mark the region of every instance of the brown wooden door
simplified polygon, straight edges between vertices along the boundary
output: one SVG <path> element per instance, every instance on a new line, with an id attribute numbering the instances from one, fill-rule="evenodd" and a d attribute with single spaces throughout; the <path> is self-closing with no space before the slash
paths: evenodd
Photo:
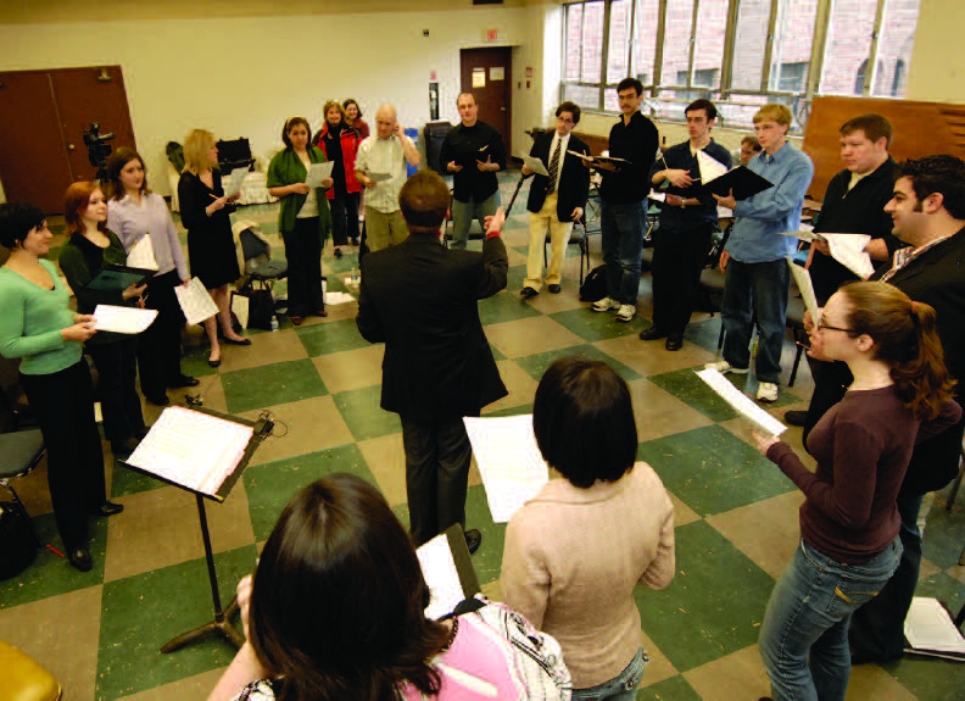
<path id="1" fill-rule="evenodd" d="M 108 143 L 115 149 L 122 146 L 136 149 L 133 130 L 120 66 L 110 67 L 63 69 L 50 72 L 53 89 L 59 113 L 66 150 L 74 180 L 93 180 L 97 169 L 89 163 L 87 150 L 83 141 L 83 132 L 94 122 L 99 123 L 101 134 L 113 133 L 116 137 Z"/>
<path id="2" fill-rule="evenodd" d="M 64 193 L 72 178 L 64 144 L 49 76 L 44 70 L 0 73 L 0 170 L 0 176 L 7 201 L 29 202 L 48 212 L 63 212 Z"/>
<path id="3" fill-rule="evenodd" d="M 479 106 L 478 119 L 496 128 L 502 136 L 508 157 L 512 157 L 511 140 L 511 87 L 512 83 L 511 66 L 511 47 L 493 47 L 461 50 L 461 92 L 472 92 Z M 474 86 L 474 73 L 478 82 L 484 82 L 483 86 Z"/>

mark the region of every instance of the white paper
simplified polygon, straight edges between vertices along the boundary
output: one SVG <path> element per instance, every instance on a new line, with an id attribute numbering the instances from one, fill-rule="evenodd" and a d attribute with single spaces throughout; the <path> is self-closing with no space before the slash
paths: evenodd
<path id="1" fill-rule="evenodd" d="M 697 150 L 697 159 L 700 172 L 701 183 L 706 184 L 729 172 L 726 166 L 707 154 L 702 150 Z"/>
<path id="2" fill-rule="evenodd" d="M 700 371 L 696 371 L 697 375 L 732 407 L 767 433 L 774 436 L 779 436 L 788 428 L 758 405 L 731 383 L 716 369 L 706 368 Z"/>
<path id="3" fill-rule="evenodd" d="M 126 334 L 138 334 L 144 331 L 151 325 L 158 314 L 158 310 L 108 305 L 96 305 L 93 315 L 97 330 Z"/>
<path id="4" fill-rule="evenodd" d="M 960 631 L 956 628 L 950 615 L 936 599 L 921 597 L 914 597 L 904 624 L 904 634 L 913 649 L 965 654 L 965 642 Z"/>
<path id="5" fill-rule="evenodd" d="M 252 427 L 181 407 L 167 407 L 155 422 L 150 431 L 126 462 L 134 466 L 192 490 L 213 495 L 240 462 L 253 433 Z"/>
<path id="6" fill-rule="evenodd" d="M 729 208 L 718 206 L 717 211 L 718 219 L 729 219 L 734 217 L 733 211 Z"/>
<path id="7" fill-rule="evenodd" d="M 317 188 L 322 187 L 322 182 L 330 177 L 334 166 L 334 161 L 327 161 L 322 163 L 313 163 L 309 166 L 305 183 L 312 188 Z"/>
<path id="8" fill-rule="evenodd" d="M 366 173 L 367 177 L 371 180 L 376 183 L 382 182 L 390 180 L 393 176 L 389 173 Z"/>
<path id="9" fill-rule="evenodd" d="M 239 294 L 232 294 L 231 301 L 231 310 L 237 317 L 242 328 L 248 328 L 249 313 L 250 307 L 250 300 L 247 296 Z"/>
<path id="10" fill-rule="evenodd" d="M 793 232 L 781 232 L 781 235 L 789 237 L 794 237 L 806 242 L 821 241 L 826 241 L 823 235 L 813 232 L 813 227 L 802 223 L 801 226 L 801 230 Z"/>
<path id="11" fill-rule="evenodd" d="M 662 191 L 651 189 L 648 195 L 648 199 L 660 202 L 666 202 L 666 193 Z"/>
<path id="12" fill-rule="evenodd" d="M 241 192 L 241 189 L 249 171 L 248 168 L 240 167 L 232 170 L 228 179 L 228 181 L 224 189 L 226 197 L 231 197 Z"/>
<path id="13" fill-rule="evenodd" d="M 818 323 L 820 318 L 820 312 L 809 271 L 801 266 L 796 265 L 791 257 L 785 257 L 796 285 L 801 294 L 807 310 L 810 314 L 813 323 Z"/>
<path id="14" fill-rule="evenodd" d="M 499 66 L 490 67 L 490 72 L 489 77 L 490 81 L 501 81 L 505 79 L 505 67 Z"/>
<path id="15" fill-rule="evenodd" d="M 127 254 L 126 266 L 129 267 L 147 270 L 158 271 L 159 268 L 155 258 L 153 244 L 149 233 L 141 237 Z"/>
<path id="16" fill-rule="evenodd" d="M 871 240 L 871 235 L 855 234 L 846 234 L 824 233 L 824 237 L 828 243 L 832 257 L 846 267 L 863 280 L 867 280 L 874 272 L 874 266 L 869 255 L 864 249 Z"/>
<path id="17" fill-rule="evenodd" d="M 416 550 L 422 572 L 431 593 L 430 603 L 425 610 L 425 617 L 434 620 L 450 613 L 462 601 L 466 598 L 448 541 L 446 533 L 441 533 Z"/>
<path id="18" fill-rule="evenodd" d="M 197 324 L 217 314 L 218 310 L 210 295 L 198 277 L 192 277 L 187 286 L 181 285 L 175 286 L 175 292 L 188 325 Z"/>
<path id="19" fill-rule="evenodd" d="M 536 494 L 549 480 L 548 468 L 538 448 L 532 426 L 532 414 L 507 417 L 483 418 L 464 417 L 465 425 L 485 488 L 487 499 L 494 522 L 499 523 L 508 522 L 511 515 Z"/>
<path id="20" fill-rule="evenodd" d="M 337 305 L 355 301 L 355 298 L 350 294 L 338 291 L 330 292 L 325 294 L 325 305 Z"/>
<path id="21" fill-rule="evenodd" d="M 520 153 L 525 165 L 529 167 L 535 174 L 548 177 L 549 174 L 546 167 L 539 158 Z"/>

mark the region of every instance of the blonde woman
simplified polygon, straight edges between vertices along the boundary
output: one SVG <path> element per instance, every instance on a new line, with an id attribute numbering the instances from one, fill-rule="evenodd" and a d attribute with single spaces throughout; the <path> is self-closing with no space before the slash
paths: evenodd
<path id="1" fill-rule="evenodd" d="M 251 341 L 238 335 L 231 326 L 228 285 L 241 276 L 237 260 L 230 219 L 238 195 L 225 196 L 218 164 L 218 151 L 213 133 L 196 128 L 187 136 L 183 145 L 185 164 L 178 186 L 182 223 L 188 231 L 188 251 L 192 274 L 198 277 L 209 292 L 219 311 L 216 317 L 208 318 L 204 323 L 211 347 L 208 363 L 213 368 L 221 364 L 221 354 L 218 336 L 219 321 L 224 342 L 233 345 L 250 345 Z"/>

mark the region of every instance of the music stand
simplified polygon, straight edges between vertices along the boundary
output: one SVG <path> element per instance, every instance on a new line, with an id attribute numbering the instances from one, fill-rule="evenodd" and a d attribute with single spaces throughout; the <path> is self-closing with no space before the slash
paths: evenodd
<path id="1" fill-rule="evenodd" d="M 160 653 L 170 653 L 212 634 L 219 636 L 240 650 L 245 641 L 244 637 L 230 622 L 231 617 L 238 611 L 237 596 L 233 597 L 226 608 L 222 609 L 221 601 L 204 501 L 206 499 L 222 503 L 240 477 L 251 458 L 266 436 L 255 432 L 246 447 L 242 459 L 213 495 L 200 492 L 151 472 L 125 462 L 123 464 L 131 469 L 195 494 L 196 499 L 214 610 L 214 619 L 196 628 L 181 634 L 164 644 L 160 649 Z M 217 411 L 201 407 L 191 407 L 187 409 L 219 418 L 255 428 L 256 422 L 236 417 Z"/>

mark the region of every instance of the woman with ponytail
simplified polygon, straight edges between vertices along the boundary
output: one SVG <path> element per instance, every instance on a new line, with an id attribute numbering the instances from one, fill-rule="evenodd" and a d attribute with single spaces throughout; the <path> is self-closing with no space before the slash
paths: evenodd
<path id="1" fill-rule="evenodd" d="M 787 444 L 774 437 L 756 436 L 759 449 L 796 484 L 807 497 L 800 510 L 801 541 L 792 561 L 773 590 L 761 629 L 760 646 L 775 700 L 844 699 L 851 667 L 847 630 L 852 613 L 879 593 L 898 565 L 901 549 L 896 499 L 915 444 L 954 425 L 962 414 L 952 397 L 953 381 L 946 372 L 932 306 L 912 301 L 896 287 L 875 281 L 846 285 L 830 298 L 811 334 L 812 353 L 846 363 L 855 378 L 843 398 L 822 417 L 807 438 L 807 450 L 818 461 L 815 473 L 810 472 Z"/>

